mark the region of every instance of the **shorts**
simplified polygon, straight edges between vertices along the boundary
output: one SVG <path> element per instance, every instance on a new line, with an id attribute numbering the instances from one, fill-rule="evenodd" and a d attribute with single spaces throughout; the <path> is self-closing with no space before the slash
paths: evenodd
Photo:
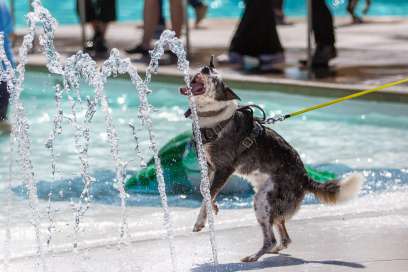
<path id="1" fill-rule="evenodd" d="M 85 19 L 87 23 L 94 21 L 98 21 L 108 23 L 106 22 L 116 21 L 116 1 L 114 0 L 84 0 L 85 2 Z M 81 0 L 77 0 L 77 11 L 78 15 L 80 15 L 79 8 L 80 3 L 78 2 Z"/>

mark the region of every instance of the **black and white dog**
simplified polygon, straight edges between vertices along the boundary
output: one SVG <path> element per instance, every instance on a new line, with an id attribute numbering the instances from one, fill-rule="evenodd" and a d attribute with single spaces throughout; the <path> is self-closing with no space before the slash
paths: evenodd
<path id="1" fill-rule="evenodd" d="M 323 203 L 336 203 L 347 200 L 357 195 L 363 183 L 363 176 L 354 173 L 343 180 L 334 180 L 324 184 L 315 181 L 309 177 L 297 152 L 278 134 L 272 129 L 262 126 L 258 120 L 254 118 L 251 110 L 247 108 L 239 108 L 237 102 L 239 98 L 223 81 L 211 61 L 210 65 L 204 67 L 192 79 L 191 90 L 197 105 L 200 126 L 208 165 L 211 188 L 210 188 L 214 211 L 219 212 L 215 202 L 216 196 L 232 174 L 240 175 L 248 180 L 252 185 L 256 193 L 254 197 L 254 206 L 256 217 L 262 228 L 264 238 L 262 248 L 256 253 L 242 259 L 243 262 L 252 262 L 257 260 L 264 254 L 269 252 L 276 253 L 286 248 L 291 241 L 284 223 L 291 218 L 299 208 L 306 193 L 313 193 Z M 198 232 L 204 228 L 207 217 L 206 207 L 203 203 L 193 231 Z M 179 89 L 182 94 L 187 95 L 188 91 L 186 87 Z M 273 231 L 274 225 L 278 238 L 278 242 Z M 186 117 L 192 112 L 186 111 Z"/>

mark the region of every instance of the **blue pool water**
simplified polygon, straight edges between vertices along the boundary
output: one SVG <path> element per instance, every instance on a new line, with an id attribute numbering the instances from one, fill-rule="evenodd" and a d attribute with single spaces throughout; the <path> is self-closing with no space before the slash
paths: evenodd
<path id="1" fill-rule="evenodd" d="M 274 128 L 296 148 L 306 164 L 315 166 L 319 169 L 332 171 L 339 176 L 355 171 L 361 172 L 368 178 L 362 193 L 367 194 L 398 190 L 408 185 L 408 169 L 406 163 L 408 159 L 408 108 L 403 104 L 383 103 L 363 101 L 350 101 L 321 110 L 275 125 Z M 75 132 L 68 121 L 64 122 L 63 134 L 57 138 L 56 145 L 56 182 L 51 182 L 51 161 L 49 152 L 44 145 L 52 127 L 52 120 L 55 113 L 53 87 L 58 79 L 42 73 L 31 72 L 27 74 L 23 99 L 31 127 L 30 134 L 32 141 L 32 157 L 40 197 L 45 204 L 52 187 L 54 200 L 67 202 L 78 197 L 84 184 L 79 176 L 79 165 L 73 139 Z M 128 171 L 137 171 L 139 167 L 128 122 L 133 121 L 137 124 L 138 97 L 135 90 L 129 81 L 119 79 L 108 81 L 107 91 L 113 112 L 114 121 L 120 138 L 121 157 L 129 161 Z M 191 128 L 191 123 L 182 116 L 187 106 L 186 98 L 178 94 L 178 85 L 159 83 L 153 83 L 150 101 L 158 111 L 152 118 L 160 147 L 176 135 Z M 99 111 L 94 117 L 91 128 L 90 167 L 96 180 L 92 189 L 94 202 L 105 204 L 119 204 L 118 192 L 112 185 L 114 173 L 102 116 Z M 270 114 L 290 112 L 329 99 L 251 90 L 236 90 L 244 103 L 258 103 Z M 0 135 L 0 200 L 2 196 L 8 171 L 7 137 Z M 227 195 L 220 198 L 220 207 L 250 207 L 252 203 L 252 194 L 247 193 L 239 195 Z M 192 195 L 175 194 L 169 197 L 170 205 L 186 207 L 197 207 L 201 203 L 198 194 Z M 131 194 L 128 200 L 129 205 L 144 206 L 160 206 L 158 195 Z M 142 152 L 148 161 L 150 157 L 146 132 L 139 129 L 138 133 L 141 138 Z M 23 189 L 19 185 L 24 181 L 17 175 L 14 181 L 15 191 L 19 197 L 26 197 Z M 82 87 L 83 96 L 92 96 L 93 92 L 89 87 Z M 65 99 L 64 106 L 65 114 L 69 116 L 69 106 Z M 314 199 L 308 198 L 306 203 L 315 203 Z"/>
<path id="2" fill-rule="evenodd" d="M 368 15 L 375 16 L 408 16 L 408 1 L 404 0 L 373 0 Z M 75 12 L 75 0 L 64 1 L 48 0 L 41 1 L 47 9 L 48 8 L 61 24 L 73 24 L 79 22 Z M 244 1 L 240 0 L 213 0 L 208 2 L 210 7 L 209 12 L 209 17 L 216 18 L 232 17 L 234 18 L 239 17 L 244 6 Z M 143 1 L 127 0 L 117 0 L 118 14 L 119 21 L 133 21 L 142 19 Z M 305 0 L 285 0 L 285 11 L 288 16 L 305 16 Z M 24 16 L 28 10 L 28 1 L 16 1 L 16 17 L 18 26 L 24 25 Z M 346 16 L 345 8 L 347 4 L 343 3 L 336 7 L 333 6 L 332 0 L 328 0 L 329 5 L 336 16 Z M 359 7 L 359 13 L 365 1 L 360 0 Z M 165 1 L 167 18 L 168 16 L 168 1 Z M 192 9 L 190 10 L 191 17 L 193 15 Z M 346 0 L 342 2 L 348 2 Z"/>

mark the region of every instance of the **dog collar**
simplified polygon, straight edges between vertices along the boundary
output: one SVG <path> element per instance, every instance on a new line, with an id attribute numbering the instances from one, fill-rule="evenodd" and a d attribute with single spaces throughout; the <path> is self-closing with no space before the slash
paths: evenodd
<path id="1" fill-rule="evenodd" d="M 200 117 L 213 117 L 218 115 L 225 111 L 227 108 L 228 107 L 224 107 L 219 110 L 214 111 L 210 111 L 202 112 L 197 111 L 197 116 Z M 192 112 L 190 108 L 184 113 L 184 116 L 187 118 L 191 116 Z"/>

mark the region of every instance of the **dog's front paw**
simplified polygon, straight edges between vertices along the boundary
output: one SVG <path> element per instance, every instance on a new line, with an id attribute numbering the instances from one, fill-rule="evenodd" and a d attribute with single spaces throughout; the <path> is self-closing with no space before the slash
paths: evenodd
<path id="1" fill-rule="evenodd" d="M 202 230 L 205 226 L 205 224 L 203 223 L 198 223 L 198 222 L 194 225 L 193 232 L 198 232 Z"/>
<path id="2" fill-rule="evenodd" d="M 255 255 L 252 255 L 245 257 L 241 259 L 241 262 L 254 262 L 258 260 L 258 257 Z"/>

